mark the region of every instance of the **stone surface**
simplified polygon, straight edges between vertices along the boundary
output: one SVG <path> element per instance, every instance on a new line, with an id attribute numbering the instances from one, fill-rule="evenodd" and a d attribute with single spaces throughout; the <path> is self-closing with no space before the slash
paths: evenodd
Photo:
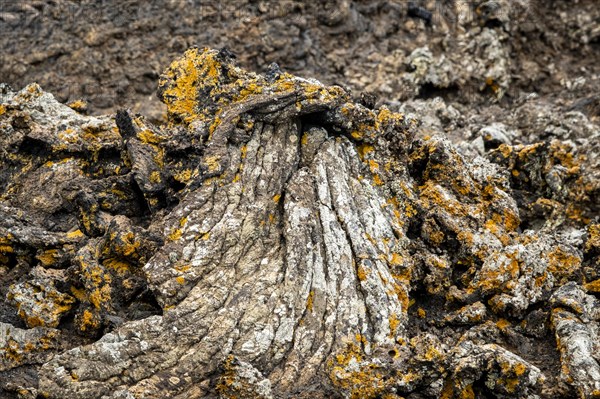
<path id="1" fill-rule="evenodd" d="M 439 100 L 435 109 L 417 104 L 432 131 L 428 135 L 415 116 L 357 102 L 347 90 L 283 72 L 274 66 L 264 76 L 241 69 L 228 50 L 190 48 L 160 76 L 158 93 L 168 110 L 168 122 L 159 126 L 127 110 L 103 117 L 86 116 L 62 104 L 33 84 L 16 93 L 7 86 L 0 87 L 0 235 L 1 293 L 11 300 L 1 307 L 3 391 L 15 398 L 21 389 L 50 398 L 348 397 L 469 398 L 596 397 L 600 386 L 597 286 L 600 251 L 598 224 L 599 194 L 598 126 L 584 115 L 548 114 L 540 124 L 553 127 L 562 116 L 573 125 L 566 131 L 553 130 L 553 140 L 536 142 L 519 133 L 518 121 L 538 110 L 532 103 L 514 109 L 502 126 L 470 120 L 468 127 L 481 142 L 455 145 L 438 130 L 451 120 L 460 123 L 460 112 Z M 416 51 L 412 60 L 427 80 L 442 79 L 430 70 L 437 65 L 426 51 Z"/>

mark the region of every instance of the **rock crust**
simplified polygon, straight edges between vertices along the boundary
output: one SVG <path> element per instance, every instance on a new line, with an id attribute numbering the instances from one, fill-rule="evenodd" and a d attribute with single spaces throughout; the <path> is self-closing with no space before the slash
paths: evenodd
<path id="1" fill-rule="evenodd" d="M 168 108 L 168 124 L 157 126 L 126 110 L 104 117 L 86 116 L 60 103 L 34 83 L 19 92 L 0 85 L 0 293 L 8 298 L 0 311 L 0 389 L 8 395 L 35 398 L 187 398 L 220 397 L 479 398 L 599 397 L 600 391 L 598 304 L 600 259 L 598 127 L 580 115 L 586 128 L 578 141 L 562 140 L 512 145 L 507 129 L 496 125 L 482 131 L 483 153 L 477 156 L 473 147 L 459 148 L 443 137 L 421 135 L 418 120 L 384 107 L 372 109 L 356 101 L 346 89 L 291 75 L 274 67 L 265 76 L 239 69 L 229 51 L 191 48 L 161 75 L 158 95 Z"/>

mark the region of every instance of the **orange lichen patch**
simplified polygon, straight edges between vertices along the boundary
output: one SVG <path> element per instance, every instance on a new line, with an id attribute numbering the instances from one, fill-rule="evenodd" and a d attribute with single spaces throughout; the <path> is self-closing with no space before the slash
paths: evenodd
<path id="1" fill-rule="evenodd" d="M 519 363 L 514 366 L 514 371 L 517 376 L 522 376 L 527 371 L 527 367 L 523 364 L 521 363 Z"/>
<path id="2" fill-rule="evenodd" d="M 44 267 L 48 267 L 56 263 L 59 259 L 59 254 L 57 249 L 49 249 L 51 250 L 46 250 L 44 251 L 40 254 L 36 256 L 36 257 Z"/>
<path id="3" fill-rule="evenodd" d="M 509 209 L 510 208 L 505 208 L 503 211 L 503 219 L 504 225 L 507 231 L 515 231 L 519 226 L 521 222 L 518 213 L 516 213 Z"/>
<path id="4" fill-rule="evenodd" d="M 394 379 L 388 379 L 384 378 L 383 370 L 376 364 L 365 361 L 363 361 L 363 355 L 360 346 L 353 342 L 349 342 L 344 350 L 338 353 L 327 361 L 327 369 L 329 369 L 329 377 L 334 386 L 347 392 L 348 397 L 352 399 L 372 398 L 381 397 L 392 387 Z"/>
<path id="5" fill-rule="evenodd" d="M 162 96 L 163 100 L 167 106 L 169 115 L 178 117 L 188 124 L 198 117 L 196 113 L 196 106 L 198 99 L 198 91 L 204 87 L 209 86 L 215 86 L 221 77 L 222 73 L 220 63 L 216 60 L 217 53 L 213 51 L 203 50 L 195 48 L 186 51 L 183 57 L 173 62 L 159 82 L 159 86 L 164 89 Z"/>
<path id="6" fill-rule="evenodd" d="M 478 278 L 477 288 L 481 290 L 485 293 L 500 289 L 500 290 L 504 287 L 517 279 L 520 273 L 520 267 L 516 252 L 507 254 L 507 258 L 501 263 L 498 268 L 485 268 L 480 270 Z"/>
<path id="7" fill-rule="evenodd" d="M 513 147 L 506 144 L 501 144 L 497 149 L 501 155 L 505 158 L 509 158 L 513 152 Z"/>
<path id="8" fill-rule="evenodd" d="M 79 229 L 72 231 L 67 233 L 66 235 L 68 239 L 80 238 L 84 236 L 83 232 Z"/>
<path id="9" fill-rule="evenodd" d="M 137 134 L 138 139 L 143 142 L 149 144 L 158 144 L 165 140 L 165 138 L 157 134 L 149 129 L 144 129 L 140 131 Z"/>
<path id="10" fill-rule="evenodd" d="M 89 233 L 91 230 L 92 232 L 92 227 L 94 224 L 94 220 L 95 214 L 98 210 L 98 204 L 92 204 L 89 209 L 90 210 L 82 210 L 80 214 L 81 221 L 85 230 Z"/>
<path id="11" fill-rule="evenodd" d="M 6 113 L 6 109 L 4 105 L 0 105 L 0 116 Z"/>
<path id="12" fill-rule="evenodd" d="M 84 112 L 87 108 L 88 105 L 84 100 L 80 99 L 78 100 L 76 100 L 67 104 L 68 107 L 78 112 Z"/>
<path id="13" fill-rule="evenodd" d="M 564 282 L 580 268 L 582 260 L 578 257 L 565 251 L 559 246 L 558 246 L 548 254 L 548 271 L 560 282 Z"/>
<path id="14" fill-rule="evenodd" d="M 475 396 L 474 391 L 471 384 L 470 386 L 470 384 L 461 390 L 458 397 L 461 399 L 475 399 Z"/>
<path id="15" fill-rule="evenodd" d="M 426 317 L 427 314 L 425 310 L 424 309 L 419 307 L 417 310 L 417 316 L 422 319 Z"/>
<path id="16" fill-rule="evenodd" d="M 181 171 L 174 174 L 173 177 L 176 181 L 183 183 L 186 183 L 190 181 L 192 177 L 193 173 L 191 169 L 185 169 Z"/>
<path id="17" fill-rule="evenodd" d="M 504 233 L 504 228 L 503 224 L 498 224 L 498 218 L 502 223 L 502 219 L 497 214 L 493 214 L 493 218 L 489 219 L 485 222 L 484 227 L 501 241 L 503 245 L 508 245 L 510 242 L 510 236 Z"/>
<path id="18" fill-rule="evenodd" d="M 47 287 L 39 284 L 27 282 L 16 287 L 12 285 L 6 298 L 16 304 L 18 316 L 24 321 L 29 328 L 42 327 L 49 327 L 54 328 L 58 326 L 61 316 L 70 310 L 75 301 L 70 295 L 59 292 L 52 286 Z"/>
<path id="19" fill-rule="evenodd" d="M 70 289 L 71 294 L 80 302 L 82 302 L 87 299 L 85 290 L 77 288 L 73 286 L 71 286 Z"/>
<path id="20" fill-rule="evenodd" d="M 313 310 L 314 298 L 314 291 L 311 290 L 309 293 L 307 300 L 306 309 L 310 312 L 314 311 Z"/>
<path id="21" fill-rule="evenodd" d="M 180 276 L 176 278 L 177 283 L 182 285 L 185 284 L 185 278 L 182 276 Z"/>
<path id="22" fill-rule="evenodd" d="M 440 395 L 440 399 L 453 399 L 454 397 L 454 385 L 450 379 L 447 379 L 444 383 L 444 385 L 442 391 Z"/>
<path id="23" fill-rule="evenodd" d="M 308 132 L 304 132 L 301 139 L 301 144 L 302 146 L 306 146 L 308 144 L 309 140 L 309 136 Z"/>
<path id="24" fill-rule="evenodd" d="M 236 391 L 243 387 L 239 384 L 236 384 L 237 380 L 237 375 L 234 364 L 235 358 L 233 355 L 229 355 L 225 361 L 222 367 L 224 371 L 218 381 L 215 388 L 218 393 L 220 397 L 227 399 L 237 399 L 237 395 L 229 393 L 232 391 Z"/>
<path id="25" fill-rule="evenodd" d="M 586 224 L 590 223 L 591 220 L 587 217 L 584 216 L 584 210 L 574 203 L 569 203 L 566 208 L 565 213 L 567 216 L 567 218 L 578 222 L 585 225 Z"/>
<path id="26" fill-rule="evenodd" d="M 397 266 L 402 265 L 404 260 L 402 256 L 400 254 L 396 253 L 392 253 L 389 263 L 392 266 Z"/>
<path id="27" fill-rule="evenodd" d="M 501 377 L 497 380 L 497 384 L 504 387 L 507 391 L 511 393 L 515 393 L 522 380 L 521 377 L 527 372 L 527 368 L 524 364 L 520 363 L 515 364 L 507 361 L 500 361 L 499 363 L 501 370 Z"/>
<path id="28" fill-rule="evenodd" d="M 397 330 L 400 325 L 400 320 L 397 314 L 396 313 L 392 313 L 389 317 L 389 322 L 390 332 L 389 336 L 392 337 L 394 336 Z"/>
<path id="29" fill-rule="evenodd" d="M 600 279 L 584 284 L 584 288 L 589 292 L 594 293 L 600 293 Z"/>
<path id="30" fill-rule="evenodd" d="M 462 230 L 458 232 L 457 236 L 457 240 L 467 245 L 467 247 L 472 247 L 474 244 L 474 236 L 472 232 L 467 230 Z"/>
<path id="31" fill-rule="evenodd" d="M 167 239 L 170 241 L 175 241 L 181 238 L 183 233 L 183 231 L 182 230 L 177 228 L 173 228 L 171 232 L 168 236 Z"/>
<path id="32" fill-rule="evenodd" d="M 149 178 L 150 182 L 157 184 L 161 182 L 161 177 L 160 172 L 156 171 L 152 171 L 154 172 L 151 172 Z"/>
<path id="33" fill-rule="evenodd" d="M 585 252 L 592 252 L 592 250 L 600 251 L 600 224 L 592 224 L 588 226 L 588 232 L 587 230 L 588 236 L 585 245 Z"/>
<path id="34" fill-rule="evenodd" d="M 3 352 L 3 357 L 7 360 L 14 364 L 18 364 L 23 361 L 23 351 L 20 344 L 12 338 L 8 338 Z"/>
<path id="35" fill-rule="evenodd" d="M 112 276 L 104 268 L 104 267 L 95 263 L 88 263 L 83 256 L 79 256 L 78 261 L 81 273 L 86 285 L 87 298 L 92 305 L 97 309 L 110 307 L 111 297 L 111 288 Z"/>
<path id="36" fill-rule="evenodd" d="M 214 172 L 220 169 L 221 166 L 219 162 L 220 162 L 220 158 L 216 156 L 209 156 L 204 159 L 203 162 L 206 166 L 209 172 Z"/>
<path id="37" fill-rule="evenodd" d="M 396 295 L 402 306 L 402 309 L 407 310 L 410 306 L 410 300 L 409 295 L 408 280 L 403 280 L 399 279 L 394 275 L 395 280 L 401 283 L 395 282 L 393 284 L 394 290 L 394 294 Z"/>
<path id="38" fill-rule="evenodd" d="M 106 305 L 110 303 L 111 295 L 111 289 L 110 285 L 106 284 L 96 289 L 95 289 L 89 293 L 88 298 L 90 302 L 95 308 L 100 309 L 102 305 Z M 104 276 L 107 281 L 111 278 L 107 275 Z"/>
<path id="39" fill-rule="evenodd" d="M 555 209 L 561 209 L 564 207 L 563 206 L 560 202 L 553 200 L 545 198 L 538 198 L 534 203 L 529 205 L 530 209 L 536 206 L 538 206 L 543 209 L 547 212 L 550 212 Z"/>
<path id="40" fill-rule="evenodd" d="M 241 399 L 250 398 L 263 399 L 266 397 L 259 386 L 257 386 L 257 379 L 253 376 L 251 376 L 240 367 L 240 363 L 233 355 L 229 355 L 219 367 L 222 372 L 216 383 L 215 389 L 219 398 L 226 399 Z M 177 377 L 169 377 L 170 384 L 175 385 L 181 380 Z"/>
<path id="41" fill-rule="evenodd" d="M 356 140 L 360 140 L 364 138 L 364 134 L 359 131 L 355 130 L 356 131 L 352 131 L 350 135 L 352 135 L 350 136 Z"/>
<path id="42" fill-rule="evenodd" d="M 363 143 L 357 147 L 357 151 L 361 159 L 364 160 L 366 156 L 374 152 L 375 151 L 373 146 L 372 145 Z"/>
<path id="43" fill-rule="evenodd" d="M 571 175 L 576 174 L 580 172 L 580 167 L 581 163 L 585 160 L 585 157 L 581 156 L 576 157 L 573 153 L 573 148 L 569 145 L 561 142 L 557 140 L 553 140 L 550 145 L 550 152 L 553 157 L 558 160 L 563 167 L 567 168 L 567 173 Z"/>
<path id="44" fill-rule="evenodd" d="M 434 244 L 438 246 L 443 242 L 445 237 L 444 233 L 438 230 L 439 231 L 435 231 L 429 234 L 429 240 Z"/>
<path id="45" fill-rule="evenodd" d="M 447 192 L 446 192 L 444 188 L 437 184 L 432 180 L 427 180 L 424 185 L 418 187 L 420 194 L 421 201 L 423 206 L 428 209 L 432 207 L 438 206 L 440 207 L 450 214 L 456 216 L 463 216 L 467 214 L 465 207 Z"/>
<path id="46" fill-rule="evenodd" d="M 14 252 L 14 250 L 12 246 L 12 239 L 15 237 L 10 233 L 9 233 L 4 237 L 0 237 L 0 253 L 5 254 L 10 254 Z"/>
<path id="47" fill-rule="evenodd" d="M 117 258 L 108 258 L 103 261 L 103 265 L 107 267 L 108 269 L 113 270 L 118 274 L 118 275 L 123 276 L 127 274 L 131 271 L 131 265 L 128 263 Z"/>
<path id="48" fill-rule="evenodd" d="M 505 319 L 500 319 L 496 322 L 496 326 L 502 331 L 503 331 L 507 330 L 511 325 L 510 322 Z"/>
<path id="49" fill-rule="evenodd" d="M 174 269 L 181 273 L 184 273 L 190 270 L 191 269 L 191 265 L 187 264 L 176 264 L 174 267 Z"/>
<path id="50" fill-rule="evenodd" d="M 263 93 L 263 87 L 259 85 L 255 82 L 248 82 L 240 79 L 237 83 L 241 86 L 241 90 L 240 90 L 238 95 L 233 98 L 235 102 L 246 100 L 250 96 L 251 96 Z"/>
<path id="51" fill-rule="evenodd" d="M 518 151 L 518 157 L 521 161 L 525 161 L 538 151 L 538 149 L 542 148 L 545 144 L 543 143 L 535 143 L 535 144 L 523 146 L 520 145 L 515 147 Z"/>
<path id="52" fill-rule="evenodd" d="M 357 276 L 360 282 L 361 281 L 365 281 L 367 278 L 369 271 L 365 269 L 361 264 L 357 269 Z"/>
<path id="53" fill-rule="evenodd" d="M 276 204 L 277 203 L 279 202 L 281 198 L 281 194 L 277 194 L 273 196 L 273 200 Z"/>
<path id="54" fill-rule="evenodd" d="M 75 321 L 80 331 L 84 332 L 89 331 L 94 331 L 100 327 L 100 317 L 97 312 L 93 312 L 88 309 L 84 309 L 80 314 L 76 315 Z"/>
<path id="55" fill-rule="evenodd" d="M 374 174 L 376 175 L 373 175 L 373 181 L 376 186 L 382 186 L 384 183 L 381 178 L 378 174 Z"/>
<path id="56" fill-rule="evenodd" d="M 371 159 L 368 161 L 369 168 L 372 173 L 376 173 L 379 169 L 379 165 L 375 160 Z"/>
<path id="57" fill-rule="evenodd" d="M 128 232 L 124 234 L 119 234 L 118 240 L 112 240 L 112 248 L 114 252 L 124 257 L 129 258 L 129 257 L 138 258 L 137 252 L 141 244 L 136 238 L 133 232 Z"/>

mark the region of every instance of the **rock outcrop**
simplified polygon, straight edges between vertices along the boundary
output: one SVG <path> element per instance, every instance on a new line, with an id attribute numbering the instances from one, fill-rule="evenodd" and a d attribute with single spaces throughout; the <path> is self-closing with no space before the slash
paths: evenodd
<path id="1" fill-rule="evenodd" d="M 15 397 L 76 398 L 184 398 L 221 397 L 479 398 L 600 397 L 600 349 L 598 304 L 600 261 L 598 127 L 576 141 L 513 144 L 497 125 L 484 131 L 481 157 L 475 147 L 458 148 L 440 136 L 417 138 L 419 121 L 386 108 L 368 109 L 343 88 L 293 76 L 273 65 L 265 76 L 239 69 L 229 51 L 192 48 L 161 75 L 158 95 L 168 108 L 168 123 L 159 127 L 125 110 L 106 117 L 85 116 L 57 101 L 34 84 L 15 94 L 8 86 L 0 86 L 0 294 L 8 299 L 0 307 L 0 390 Z"/>

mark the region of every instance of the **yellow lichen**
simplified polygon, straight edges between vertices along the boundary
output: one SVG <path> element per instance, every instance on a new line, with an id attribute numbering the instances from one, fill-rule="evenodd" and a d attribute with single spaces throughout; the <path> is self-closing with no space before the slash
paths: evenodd
<path id="1" fill-rule="evenodd" d="M 41 263 L 45 268 L 54 264 L 58 261 L 59 257 L 58 250 L 56 249 L 52 249 L 44 251 L 41 254 L 37 255 L 37 258 Z"/>
<path id="2" fill-rule="evenodd" d="M 392 266 L 397 266 L 402 265 L 404 260 L 402 256 L 400 254 L 396 253 L 392 253 L 391 258 L 389 264 Z"/>
<path id="3" fill-rule="evenodd" d="M 214 172 L 220 169 L 220 158 L 216 156 L 208 156 L 210 157 L 206 157 L 203 161 L 205 165 L 206 165 L 209 172 Z"/>
<path id="4" fill-rule="evenodd" d="M 148 129 L 144 129 L 137 133 L 137 136 L 139 140 L 145 143 L 152 144 L 158 144 L 165 140 L 164 139 L 164 138 L 160 136 Z"/>
<path id="5" fill-rule="evenodd" d="M 192 170 L 190 169 L 185 169 L 181 171 L 174 174 L 173 177 L 176 181 L 183 183 L 186 183 L 190 181 L 192 177 Z"/>
<path id="6" fill-rule="evenodd" d="M 585 246 L 585 250 L 589 252 L 590 251 L 594 248 L 596 248 L 600 249 L 600 224 L 591 224 L 588 228 L 588 237 Z"/>
<path id="7" fill-rule="evenodd" d="M 311 290 L 309 293 L 307 300 L 306 309 L 310 312 L 314 311 L 313 310 L 314 295 L 314 291 Z"/>
<path id="8" fill-rule="evenodd" d="M 131 267 L 128 263 L 121 260 L 117 258 L 109 258 L 103 261 L 103 265 L 110 269 L 115 271 L 118 274 L 122 276 L 126 274 L 131 271 Z"/>
<path id="9" fill-rule="evenodd" d="M 580 268 L 582 259 L 577 256 L 568 253 L 558 246 L 548 254 L 548 271 L 559 281 L 564 282 Z"/>
<path id="10" fill-rule="evenodd" d="M 378 365 L 363 361 L 362 351 L 359 345 L 353 342 L 348 342 L 346 348 L 328 360 L 327 365 L 330 379 L 335 386 L 347 392 L 349 398 L 354 399 L 367 399 L 381 397 L 393 386 L 393 379 L 385 379 Z M 353 363 L 358 364 L 357 368 L 348 366 Z M 367 343 L 361 342 L 364 346 Z"/>
<path id="11" fill-rule="evenodd" d="M 152 171 L 154 172 L 151 172 L 149 178 L 150 182 L 157 184 L 161 182 L 161 179 L 160 172 L 156 171 Z"/>
<path id="12" fill-rule="evenodd" d="M 87 104 L 84 100 L 80 99 L 69 103 L 68 106 L 69 107 L 74 110 L 80 112 L 81 112 L 87 108 Z"/>
<path id="13" fill-rule="evenodd" d="M 80 229 L 78 229 L 67 233 L 66 235 L 68 239 L 80 238 L 84 236 L 83 231 L 82 233 Z"/>
<path id="14" fill-rule="evenodd" d="M 360 158 L 364 160 L 367 155 L 372 153 L 374 152 L 374 148 L 372 145 L 366 144 L 362 144 L 357 147 L 357 151 L 360 157 Z"/>
<path id="15" fill-rule="evenodd" d="M 396 313 L 392 313 L 389 318 L 390 336 L 391 338 L 396 332 L 396 331 L 400 324 L 400 321 Z"/>
<path id="16" fill-rule="evenodd" d="M 181 229 L 175 228 L 174 228 L 168 236 L 169 237 L 167 237 L 169 241 L 175 241 L 181 238 L 183 233 Z"/>
<path id="17" fill-rule="evenodd" d="M 98 314 L 94 313 L 87 309 L 85 309 L 80 315 L 78 319 L 78 326 L 81 331 L 87 331 L 96 329 L 100 326 L 100 322 Z"/>
<path id="18" fill-rule="evenodd" d="M 184 56 L 180 59 L 173 62 L 161 80 L 159 85 L 164 88 L 163 99 L 167 106 L 169 114 L 178 117 L 188 124 L 198 117 L 195 106 L 198 100 L 198 91 L 204 87 L 216 85 L 221 75 L 221 66 L 216 58 L 216 52 L 207 50 L 201 50 L 194 48 L 185 52 Z"/>
<path id="19" fill-rule="evenodd" d="M 368 272 L 362 265 L 357 267 L 357 276 L 360 281 L 365 281 L 367 278 Z"/>
<path id="20" fill-rule="evenodd" d="M 589 283 L 584 284 L 584 288 L 589 292 L 594 293 L 600 293 L 600 279 L 598 279 Z"/>

